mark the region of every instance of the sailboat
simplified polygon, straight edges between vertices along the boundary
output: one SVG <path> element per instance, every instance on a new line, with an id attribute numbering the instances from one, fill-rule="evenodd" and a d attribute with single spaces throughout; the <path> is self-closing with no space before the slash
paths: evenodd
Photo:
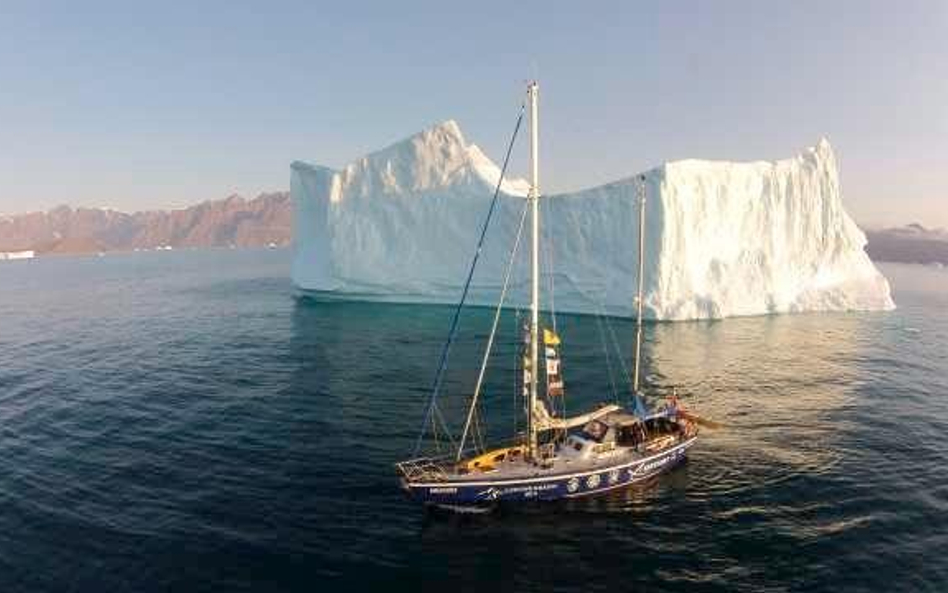
<path id="1" fill-rule="evenodd" d="M 657 409 L 650 411 L 639 388 L 639 369 L 642 335 L 642 308 L 645 194 L 643 177 L 639 179 L 639 244 L 635 359 L 632 392 L 633 406 L 629 409 L 616 404 L 601 405 L 585 413 L 570 417 L 556 415 L 556 405 L 546 405 L 564 396 L 559 353 L 561 338 L 553 328 L 540 327 L 540 248 L 538 140 L 538 83 L 529 82 L 526 96 L 498 183 L 498 191 L 525 108 L 529 107 L 531 181 L 515 246 L 519 245 L 524 219 L 529 210 L 531 226 L 530 325 L 525 330 L 522 364 L 522 383 L 527 430 L 514 436 L 513 441 L 491 447 L 468 447 L 469 437 L 477 427 L 476 408 L 509 282 L 513 259 L 512 253 L 481 369 L 459 442 L 448 454 L 420 456 L 395 464 L 403 490 L 413 499 L 426 504 L 457 509 L 492 506 L 502 502 L 544 501 L 590 496 L 629 486 L 671 469 L 685 458 L 687 450 L 697 442 L 700 418 L 684 410 L 675 397 Z M 448 432 L 436 402 L 447 355 L 457 324 L 457 317 L 464 300 L 462 296 L 452 327 L 416 448 L 418 452 L 423 434 Z M 541 341 L 545 371 L 545 393 L 541 394 L 540 375 Z M 466 295 L 477 259 L 476 255 L 464 290 Z"/>

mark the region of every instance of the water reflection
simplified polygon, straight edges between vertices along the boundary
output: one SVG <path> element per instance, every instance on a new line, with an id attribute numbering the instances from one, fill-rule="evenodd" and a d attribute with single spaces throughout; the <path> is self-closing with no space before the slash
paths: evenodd
<path id="1" fill-rule="evenodd" d="M 843 456 L 839 437 L 852 428 L 847 410 L 853 406 L 861 382 L 858 361 L 872 334 L 872 315 L 815 314 L 807 315 L 741 318 L 709 323 L 659 324 L 652 327 L 649 354 L 649 381 L 665 393 L 674 385 L 685 404 L 709 417 L 727 423 L 726 430 L 704 430 L 700 444 L 691 451 L 689 494 L 696 497 L 712 497 L 753 488 L 766 488 L 799 475 L 827 473 Z"/>

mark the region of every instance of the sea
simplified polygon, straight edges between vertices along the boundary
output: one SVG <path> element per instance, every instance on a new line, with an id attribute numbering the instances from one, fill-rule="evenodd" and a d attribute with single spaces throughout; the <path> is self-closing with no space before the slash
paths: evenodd
<path id="1" fill-rule="evenodd" d="M 675 393 L 687 408 L 724 426 L 703 431 L 684 464 L 640 487 L 586 500 L 500 509 L 479 515 L 427 511 L 404 497 L 392 465 L 412 452 L 454 310 L 450 307 L 332 301 L 296 292 L 289 279 L 289 250 L 167 251 L 0 262 L 0 591 L 693 591 L 948 591 L 948 270 L 882 263 L 899 308 L 891 312 L 802 314 L 645 325 L 643 381 L 655 404 Z M 627 399 L 634 324 L 627 319 L 558 315 L 568 407 Z M 503 315 L 481 407 L 486 438 L 508 437 L 520 428 L 515 366 L 519 312 Z M 493 313 L 488 308 L 464 310 L 438 402 L 450 428 L 457 430 L 473 387 Z"/>

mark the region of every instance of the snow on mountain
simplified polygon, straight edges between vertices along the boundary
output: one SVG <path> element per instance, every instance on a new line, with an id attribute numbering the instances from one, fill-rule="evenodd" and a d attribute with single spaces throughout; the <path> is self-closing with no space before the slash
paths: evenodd
<path id="1" fill-rule="evenodd" d="M 835 155 L 826 139 L 795 157 L 783 161 L 741 163 L 689 160 L 668 163 L 644 173 L 647 190 L 645 297 L 646 315 L 659 319 L 690 319 L 820 310 L 882 310 L 894 308 L 888 283 L 865 254 L 865 236 L 842 208 Z M 466 142 L 456 122 L 448 121 L 337 170 L 296 162 L 291 165 L 291 193 L 295 210 L 293 280 L 301 288 L 345 297 L 404 302 L 457 302 L 500 169 L 475 146 Z M 561 311 L 633 315 L 637 241 L 637 175 L 609 184 L 569 194 L 543 196 L 541 203 L 544 306 Z M 524 181 L 507 179 L 468 298 L 475 304 L 495 303 L 528 188 Z M 518 304 L 527 302 L 526 241 L 518 257 L 511 299 Z"/>

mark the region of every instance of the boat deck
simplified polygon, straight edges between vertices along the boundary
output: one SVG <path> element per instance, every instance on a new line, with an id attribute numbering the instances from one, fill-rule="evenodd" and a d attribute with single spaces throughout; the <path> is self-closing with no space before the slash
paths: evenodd
<path id="1" fill-rule="evenodd" d="M 673 449 L 690 444 L 690 435 L 667 440 L 660 446 L 647 449 L 643 447 L 615 447 L 588 459 L 559 453 L 566 452 L 566 445 L 561 445 L 553 455 L 536 462 L 528 460 L 521 456 L 499 462 L 495 468 L 464 472 L 463 465 L 448 459 L 422 458 L 398 463 L 398 468 L 406 480 L 413 483 L 424 482 L 453 483 L 460 484 L 469 483 L 515 481 L 534 478 L 544 479 L 569 474 L 593 473 L 624 465 L 635 464 L 663 456 Z"/>

